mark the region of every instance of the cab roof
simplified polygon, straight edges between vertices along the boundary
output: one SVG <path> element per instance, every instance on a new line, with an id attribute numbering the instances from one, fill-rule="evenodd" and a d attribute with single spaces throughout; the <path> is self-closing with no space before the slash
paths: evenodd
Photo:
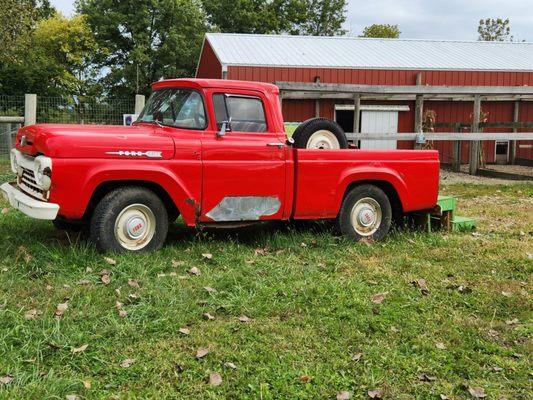
<path id="1" fill-rule="evenodd" d="M 229 89 L 237 89 L 254 90 L 264 92 L 278 93 L 279 91 L 278 87 L 272 84 L 267 83 L 235 80 L 213 79 L 180 78 L 177 79 L 169 79 L 161 80 L 152 84 L 152 90 L 157 90 L 157 89 L 182 86 L 183 87 L 189 87 L 199 89 L 206 88 Z"/>

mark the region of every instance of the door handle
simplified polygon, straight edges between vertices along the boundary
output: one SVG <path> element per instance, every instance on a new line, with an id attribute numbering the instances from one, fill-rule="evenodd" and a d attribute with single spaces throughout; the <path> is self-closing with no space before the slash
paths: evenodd
<path id="1" fill-rule="evenodd" d="M 268 146 L 274 147 L 278 147 L 278 149 L 282 149 L 284 146 L 284 144 L 279 142 L 273 142 L 265 144 Z"/>

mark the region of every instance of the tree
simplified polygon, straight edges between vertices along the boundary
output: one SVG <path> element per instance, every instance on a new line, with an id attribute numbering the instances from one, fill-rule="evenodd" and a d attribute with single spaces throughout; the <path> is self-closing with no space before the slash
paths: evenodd
<path id="1" fill-rule="evenodd" d="M 300 19 L 296 22 L 295 26 L 290 32 L 305 35 L 327 36 L 343 35 L 347 32 L 341 27 L 346 19 L 346 14 L 347 0 L 303 0 L 304 8 L 306 12 L 302 14 Z"/>
<path id="2" fill-rule="evenodd" d="M 3 38 L 0 42 L 0 62 L 4 63 L 14 61 L 13 58 L 18 54 L 17 49 L 28 44 L 25 42 L 38 20 L 50 17 L 55 12 L 48 0 L 3 0 L 2 8 L 0 6 L 0 38 Z"/>
<path id="3" fill-rule="evenodd" d="M 223 32 L 246 33 L 286 33 L 308 35 L 326 35 L 345 34 L 342 25 L 346 18 L 346 0 L 203 0 L 203 5 L 209 22 L 213 29 Z"/>
<path id="4" fill-rule="evenodd" d="M 398 25 L 384 24 L 374 24 L 364 28 L 362 35 L 359 37 L 372 38 L 399 38 L 401 33 L 399 29 Z"/>
<path id="5" fill-rule="evenodd" d="M 128 1 L 114 0 L 77 0 L 77 10 L 86 17 L 100 47 L 100 51 L 95 59 L 97 64 L 105 74 L 99 81 L 112 96 L 129 96 L 135 93 L 148 93 L 151 83 L 160 79 L 188 76 L 194 73 L 203 36 L 207 28 L 204 14 L 199 4 L 194 0 L 132 0 Z"/>
<path id="6" fill-rule="evenodd" d="M 92 77 L 91 62 L 91 56 L 96 50 L 96 42 L 83 16 L 65 17 L 60 14 L 54 14 L 53 16 L 38 22 L 26 39 L 27 45 L 18 49 L 15 59 L 0 66 L 0 92 L 7 94 L 35 93 L 46 96 L 62 96 L 72 94 L 82 95 L 86 93 Z"/>
<path id="7" fill-rule="evenodd" d="M 498 19 L 491 18 L 488 18 L 479 20 L 478 33 L 479 34 L 478 41 L 513 41 L 513 37 L 510 33 L 510 22 L 509 18 L 505 19 L 497 18 Z"/>

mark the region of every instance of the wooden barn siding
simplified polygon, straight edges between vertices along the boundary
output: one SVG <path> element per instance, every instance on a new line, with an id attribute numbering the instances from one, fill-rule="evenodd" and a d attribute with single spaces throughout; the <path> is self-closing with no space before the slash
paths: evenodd
<path id="1" fill-rule="evenodd" d="M 518 141 L 516 149 L 516 158 L 520 159 L 533 160 L 533 148 L 527 149 L 520 149 L 520 145 L 528 145 L 533 146 L 533 141 L 529 141 Z M 522 102 L 520 106 L 519 121 L 533 121 L 533 102 Z M 533 129 L 529 128 L 527 129 L 522 129 L 522 131 L 530 131 Z"/>
<path id="2" fill-rule="evenodd" d="M 196 78 L 205 78 L 222 79 L 222 68 L 220 63 L 209 43 L 205 41 L 200 58 L 197 71 L 196 72 Z"/>
<path id="3" fill-rule="evenodd" d="M 426 71 L 350 69 L 253 67 L 228 67 L 228 79 L 270 82 L 280 81 L 303 82 L 313 82 L 318 75 L 322 83 L 342 83 L 384 85 L 415 85 L 417 72 L 422 72 L 422 83 L 430 85 L 473 86 L 512 86 L 533 85 L 533 72 L 492 72 L 470 71 Z M 470 122 L 473 108 L 473 102 L 463 102 L 425 101 L 425 108 L 437 111 L 437 122 Z M 284 120 L 296 122 L 313 117 L 315 113 L 314 101 L 306 100 L 283 100 L 283 110 Z M 513 102 L 484 102 L 483 109 L 489 112 L 488 121 L 511 122 L 513 118 Z M 394 102 L 391 104 L 409 104 L 410 112 L 399 112 L 398 132 L 410 132 L 414 130 L 414 102 Z M 451 163 L 453 142 L 435 142 L 434 147 L 438 149 L 443 163 Z M 335 101 L 322 99 L 320 107 L 322 117 L 333 118 Z M 495 142 L 484 142 L 483 146 L 486 162 L 495 162 Z M 533 121 L 532 103 L 522 102 L 521 121 Z M 533 159 L 533 150 L 517 148 L 517 158 Z M 469 143 L 465 141 L 462 145 L 462 162 L 468 163 Z M 413 148 L 413 141 L 398 141 L 398 149 Z M 387 104 L 391 102 L 372 102 L 372 103 Z M 371 104 L 371 102 L 363 102 L 363 104 Z M 450 130 L 446 128 L 439 131 Z"/>

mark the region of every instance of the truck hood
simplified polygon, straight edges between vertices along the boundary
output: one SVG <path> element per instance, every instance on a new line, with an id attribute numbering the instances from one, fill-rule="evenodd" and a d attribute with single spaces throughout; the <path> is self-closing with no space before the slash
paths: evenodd
<path id="1" fill-rule="evenodd" d="M 130 157 L 171 159 L 174 154 L 174 141 L 168 136 L 157 133 L 154 126 L 146 125 L 129 126 L 97 125 L 42 124 L 22 127 L 17 134 L 16 146 L 21 152 L 32 155 L 44 154 L 45 156 L 57 158 L 117 158 Z"/>

